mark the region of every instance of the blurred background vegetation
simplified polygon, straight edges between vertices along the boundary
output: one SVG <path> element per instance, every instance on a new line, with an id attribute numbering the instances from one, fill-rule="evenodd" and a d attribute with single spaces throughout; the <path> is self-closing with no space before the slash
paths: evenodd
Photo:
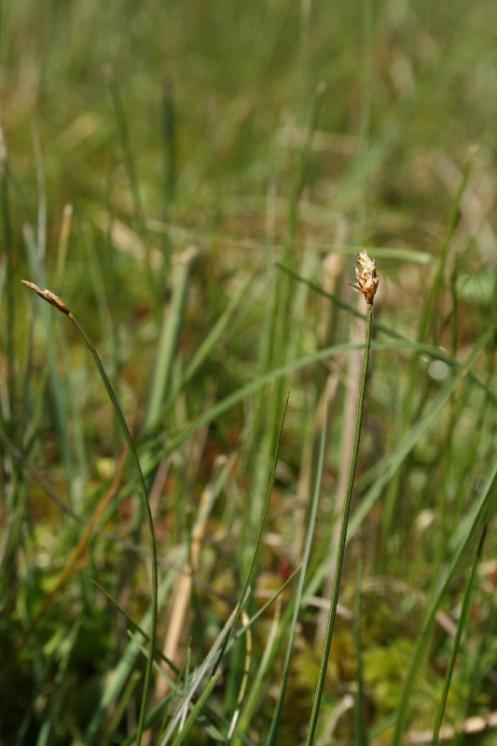
<path id="1" fill-rule="evenodd" d="M 252 618 L 268 600 L 272 602 L 223 656 L 221 674 L 188 727 L 185 743 L 265 744 L 285 673 L 283 664 L 309 512 L 315 482 L 321 485 L 319 510 L 278 734 L 279 744 L 303 743 L 319 666 L 327 604 L 333 579 L 336 528 L 348 465 L 358 377 L 357 352 L 336 346 L 363 340 L 362 302 L 350 287 L 356 248 L 369 247 L 381 278 L 350 541 L 317 743 L 430 743 L 445 686 L 444 742 L 493 744 L 496 737 L 496 544 L 492 533 L 490 508 L 472 524 L 481 496 L 493 498 L 497 412 L 494 336 L 497 313 L 496 173 L 497 69 L 494 2 L 388 0 L 271 2 L 91 0 L 3 1 L 0 6 L 1 196 L 1 319 L 0 694 L 0 744 L 127 744 L 136 734 L 147 642 L 132 623 L 149 628 L 150 548 L 135 472 L 93 361 L 65 317 L 30 296 L 19 282 L 24 277 L 61 294 L 97 348 L 135 438 L 147 482 L 159 549 L 159 646 L 175 669 L 158 657 L 149 708 L 157 713 L 143 743 L 161 743 L 195 674 L 240 598 L 255 550 L 268 485 L 272 485 L 269 514 L 245 612 Z M 318 441 L 327 422 L 325 466 L 318 468 Z M 404 702 L 408 718 L 401 734 L 393 735 Z M 272 467 L 288 393 L 274 481 Z M 405 677 L 414 660 L 416 669 L 412 689 Z M 428 650 L 416 648 L 423 628 Z"/>

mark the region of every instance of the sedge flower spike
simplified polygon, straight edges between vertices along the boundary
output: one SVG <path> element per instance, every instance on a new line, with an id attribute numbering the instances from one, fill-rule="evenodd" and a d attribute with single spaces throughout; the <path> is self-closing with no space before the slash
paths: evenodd
<path id="1" fill-rule="evenodd" d="M 368 305 L 372 305 L 379 283 L 379 279 L 374 260 L 370 258 L 366 251 L 361 251 L 358 256 L 357 261 L 356 274 L 357 284 L 351 285 L 357 290 L 362 293 Z"/>
<path id="2" fill-rule="evenodd" d="M 342 507 L 342 511 L 336 556 L 335 578 L 330 600 L 318 679 L 315 691 L 306 740 L 306 746 L 314 746 L 318 721 L 324 690 L 337 613 L 342 578 L 350 515 L 358 460 L 370 354 L 373 323 L 373 304 L 379 281 L 374 260 L 371 259 L 366 251 L 361 251 L 357 257 L 356 278 L 357 284 L 352 285 L 365 297 L 367 305 L 367 313 L 364 317 L 365 323 L 365 341 L 362 364 L 358 388 L 353 438 L 345 492 Z"/>
<path id="3" fill-rule="evenodd" d="M 52 305 L 65 314 L 69 316 L 71 315 L 70 309 L 65 304 L 59 296 L 47 289 L 43 289 L 34 283 L 26 280 L 21 280 L 22 284 L 23 284 L 34 292 L 40 297 Z"/>

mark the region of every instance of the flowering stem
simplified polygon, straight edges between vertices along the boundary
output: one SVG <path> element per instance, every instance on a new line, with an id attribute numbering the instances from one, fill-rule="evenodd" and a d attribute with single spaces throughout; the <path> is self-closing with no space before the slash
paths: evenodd
<path id="1" fill-rule="evenodd" d="M 37 294 L 41 298 L 55 307 L 70 319 L 92 356 L 113 408 L 123 435 L 130 449 L 141 489 L 140 493 L 149 528 L 152 554 L 151 563 L 152 586 L 151 591 L 151 625 L 148 655 L 146 662 L 145 676 L 139 718 L 136 734 L 136 745 L 140 746 L 142 734 L 144 729 L 146 712 L 151 684 L 156 641 L 156 633 L 158 613 L 158 595 L 157 548 L 152 514 L 148 499 L 148 491 L 136 448 L 130 431 L 120 405 L 98 353 L 81 325 L 61 298 L 49 290 L 40 288 L 34 283 L 22 280 L 23 284 Z"/>
<path id="2" fill-rule="evenodd" d="M 341 579 L 343 568 L 348 526 L 356 468 L 357 464 L 363 414 L 367 375 L 369 362 L 373 314 L 373 306 L 372 302 L 367 305 L 366 335 L 356 416 L 352 456 L 348 477 L 341 522 L 338 550 L 335 582 L 331 599 L 318 681 L 315 692 L 313 706 L 309 723 L 306 746 L 311 746 L 314 740 L 327 670 L 337 610 Z"/>
<path id="3" fill-rule="evenodd" d="M 151 681 L 156 643 L 156 633 L 158 613 L 158 597 L 157 548 L 153 521 L 153 517 L 148 499 L 148 493 L 144 476 L 134 442 L 120 405 L 113 389 L 102 362 L 94 346 L 81 325 L 71 312 L 67 314 L 80 335 L 93 358 L 114 410 L 121 430 L 131 452 L 141 488 L 142 502 L 148 522 L 151 542 L 152 554 L 151 570 L 152 574 L 151 625 L 148 656 L 146 662 L 145 677 L 138 724 L 137 730 L 136 745 L 140 746 L 141 738 L 143 731 Z"/>

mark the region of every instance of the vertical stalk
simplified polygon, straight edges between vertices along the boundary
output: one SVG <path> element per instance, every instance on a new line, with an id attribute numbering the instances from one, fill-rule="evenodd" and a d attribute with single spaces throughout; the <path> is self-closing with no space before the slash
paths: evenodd
<path id="1" fill-rule="evenodd" d="M 162 108 L 162 137 L 164 149 L 164 181 L 165 203 L 165 218 L 167 223 L 168 215 L 176 194 L 177 176 L 177 140 L 176 111 L 173 85 L 171 80 L 167 79 L 164 83 L 163 87 Z"/>
<path id="2" fill-rule="evenodd" d="M 198 255 L 196 247 L 190 247 L 184 251 L 180 259 L 180 264 L 174 277 L 174 288 L 170 308 L 164 308 L 162 326 L 158 346 L 156 361 L 151 383 L 151 390 L 144 422 L 144 432 L 152 430 L 159 424 L 161 415 L 161 406 L 167 399 L 171 389 L 174 363 L 178 340 L 181 329 L 193 263 Z"/>
<path id="3" fill-rule="evenodd" d="M 347 533 L 359 448 L 363 415 L 367 375 L 369 363 L 373 314 L 373 305 L 371 301 L 368 305 L 365 346 L 361 373 L 359 393 L 356 415 L 352 457 L 348 476 L 346 493 L 343 507 L 337 556 L 336 577 L 330 604 L 320 669 L 309 725 L 306 746 L 311 746 L 314 740 L 327 670 L 336 617 L 344 560 Z"/>
<path id="4" fill-rule="evenodd" d="M 272 720 L 269 733 L 266 742 L 266 746 L 276 746 L 280 723 L 284 705 L 293 651 L 298 618 L 302 605 L 306 576 L 309 564 L 317 517 L 322 478 L 325 462 L 325 451 L 327 440 L 327 430 L 328 408 L 326 406 L 321 433 L 315 482 L 309 518 L 301 569 L 297 586 L 288 636 L 288 640 L 284 663 L 279 696 Z"/>
<path id="5" fill-rule="evenodd" d="M 92 356 L 113 408 L 120 428 L 131 453 L 141 489 L 141 497 L 149 527 L 152 554 L 151 563 L 152 586 L 151 591 L 151 625 L 144 683 L 136 739 L 136 745 L 140 746 L 142 734 L 144 729 L 146 712 L 151 684 L 156 642 L 158 610 L 158 576 L 157 567 L 158 563 L 156 543 L 152 512 L 148 499 L 148 493 L 144 475 L 140 463 L 137 450 L 122 410 L 98 353 L 80 323 L 60 297 L 48 290 L 39 288 L 36 284 L 26 281 L 22 281 L 27 287 L 67 316 L 73 324 L 88 350 Z"/>
<path id="6" fill-rule="evenodd" d="M 6 315 L 7 386 L 8 402 L 8 411 L 5 418 L 9 420 L 9 427 L 12 428 L 15 416 L 14 410 L 15 404 L 15 346 L 14 342 L 15 320 L 15 304 L 13 290 L 14 286 L 13 278 L 14 253 L 12 244 L 13 240 L 9 196 L 9 170 L 6 146 L 3 132 L 0 127 L 0 169 L 1 191 L 1 206 L 3 225 L 3 236 L 5 256 L 5 279 L 4 284 Z"/>
<path id="7" fill-rule="evenodd" d="M 488 523 L 485 523 L 482 530 L 477 550 L 465 591 L 450 660 L 444 684 L 442 695 L 437 713 L 435 725 L 433 731 L 431 746 L 438 746 L 441 726 L 443 721 L 451 683 L 457 657 L 460 647 L 462 636 L 469 613 L 475 581 L 477 568 L 480 561 L 487 532 Z"/>
<path id="8" fill-rule="evenodd" d="M 442 600 L 460 564 L 462 558 L 477 529 L 483 518 L 488 522 L 488 515 L 495 510 L 497 494 L 497 462 L 494 462 L 475 505 L 461 523 L 455 533 L 457 540 L 452 558 L 440 572 L 438 577 L 437 584 L 424 621 L 420 631 L 403 684 L 396 716 L 395 729 L 390 746 L 401 746 L 403 739 L 410 704 L 412 700 L 412 691 L 418 669 L 424 659 L 431 637 L 431 632 Z"/>
<path id="9" fill-rule="evenodd" d="M 158 559 L 152 511 L 148 499 L 148 491 L 136 448 L 125 418 L 99 355 L 82 327 L 72 313 L 68 313 L 69 317 L 80 335 L 93 358 L 112 405 L 122 432 L 130 450 L 141 488 L 143 505 L 149 526 L 152 554 L 151 570 L 152 578 L 152 587 L 151 591 L 152 599 L 150 636 L 149 641 L 149 650 L 146 665 L 144 685 L 141 703 L 137 732 L 136 745 L 140 746 L 141 738 L 144 728 L 146 711 L 151 684 L 156 642 L 158 610 L 158 575 L 157 571 Z"/>
<path id="10" fill-rule="evenodd" d="M 368 737 L 366 728 L 365 717 L 364 686 L 362 651 L 361 616 L 361 595 L 362 573 L 362 563 L 360 558 L 357 567 L 354 618 L 354 637 L 356 653 L 357 665 L 356 679 L 357 683 L 357 689 L 354 706 L 354 746 L 368 746 Z"/>

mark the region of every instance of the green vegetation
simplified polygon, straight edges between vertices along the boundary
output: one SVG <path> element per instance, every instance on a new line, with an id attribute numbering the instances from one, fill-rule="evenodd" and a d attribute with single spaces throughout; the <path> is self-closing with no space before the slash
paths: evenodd
<path id="1" fill-rule="evenodd" d="M 276 744 L 494 744 L 497 738 L 496 615 L 497 390 L 494 379 L 497 324 L 496 180 L 497 62 L 494 4 L 417 0 L 222 2 L 4 0 L 0 5 L 0 372 L 0 746 Z M 356 253 L 366 247 L 381 275 L 373 313 L 353 288 Z M 58 294 L 67 308 L 54 308 L 22 286 L 22 278 Z"/>

